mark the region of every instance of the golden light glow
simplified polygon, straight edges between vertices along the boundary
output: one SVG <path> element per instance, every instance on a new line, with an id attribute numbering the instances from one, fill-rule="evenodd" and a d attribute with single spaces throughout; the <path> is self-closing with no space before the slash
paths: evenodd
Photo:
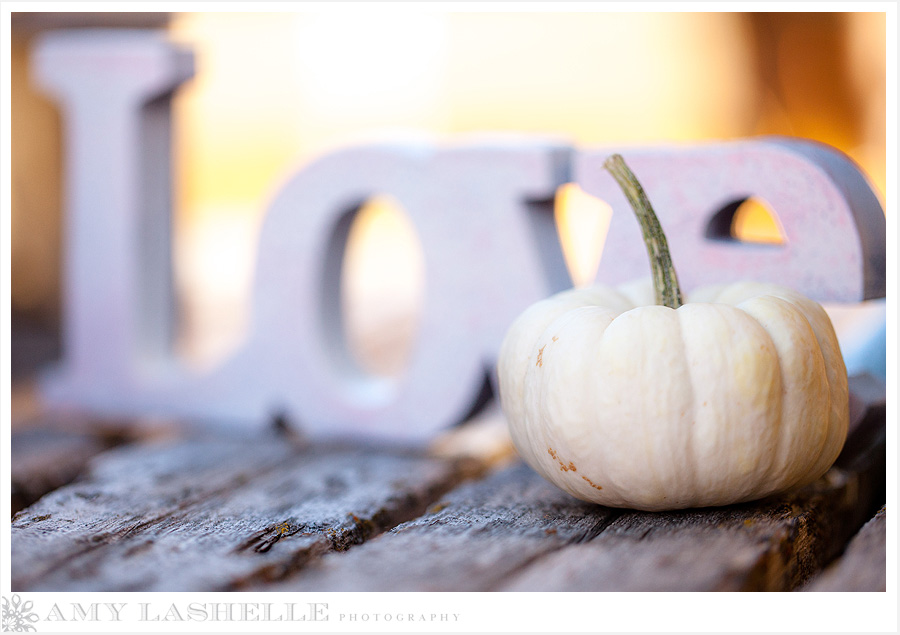
<path id="1" fill-rule="evenodd" d="M 188 364 L 198 369 L 210 368 L 227 355 L 240 341 L 246 332 L 250 316 L 248 308 L 254 267 L 256 237 L 259 229 L 259 217 L 249 213 L 247 207 L 218 205 L 206 208 L 196 215 L 182 219 L 175 233 L 173 249 L 177 270 L 176 282 L 182 305 L 180 313 L 181 324 L 175 348 Z"/>
<path id="2" fill-rule="evenodd" d="M 745 120 L 752 87 L 732 70 L 748 66 L 747 52 L 734 35 L 740 24 L 732 14 L 428 13 L 367 13 L 176 13 L 171 28 L 173 38 L 195 49 L 198 74 L 177 97 L 180 210 L 186 215 L 203 214 L 220 203 L 248 205 L 258 212 L 286 173 L 329 148 L 384 130 L 413 129 L 441 135 L 488 130 L 539 132 L 567 136 L 576 144 L 660 142 L 725 137 Z"/>
<path id="3" fill-rule="evenodd" d="M 612 207 L 604 201 L 588 194 L 575 184 L 566 184 L 559 189 L 555 203 L 556 221 L 565 258 L 574 286 L 583 287 L 592 283 L 597 271 L 612 214 Z"/>
<path id="4" fill-rule="evenodd" d="M 425 291 L 425 258 L 413 225 L 398 202 L 390 196 L 377 196 L 367 201 L 357 213 L 349 234 L 343 263 L 341 288 L 345 335 L 349 348 L 362 368 L 370 373 L 395 376 L 403 369 L 412 349 Z"/>
<path id="5" fill-rule="evenodd" d="M 885 114 L 886 92 L 886 27 L 884 14 L 875 12 L 853 13 L 848 16 L 849 35 L 848 40 L 848 66 L 853 69 L 850 77 L 858 93 L 866 97 L 860 101 L 864 112 L 860 124 L 862 128 L 861 142 L 848 150 L 848 154 L 860 164 L 870 177 L 877 190 L 883 194 L 886 190 L 886 118 Z"/>
<path id="6" fill-rule="evenodd" d="M 752 63 L 745 45 L 739 17 L 726 13 L 504 13 L 500 14 L 450 14 L 444 98 L 448 104 L 450 132 L 487 128 L 567 135 L 577 144 L 644 143 L 705 139 L 728 135 L 749 116 L 753 87 L 734 68 L 749 68 Z"/>
<path id="7" fill-rule="evenodd" d="M 667 143 L 792 132 L 790 104 L 770 103 L 760 115 L 759 59 L 746 18 L 737 13 L 551 13 L 329 12 L 317 13 L 175 13 L 171 32 L 197 52 L 197 76 L 176 99 L 177 223 L 182 230 L 176 266 L 185 304 L 186 340 L 233 341 L 245 319 L 237 308 L 223 321 L 219 307 L 245 307 L 254 253 L 255 228 L 272 195 L 291 172 L 332 147 L 377 135 L 413 131 L 441 136 L 493 130 L 560 135 L 578 146 Z M 376 200 L 360 213 L 344 263 L 348 338 L 355 342 L 392 320 L 409 323 L 414 284 L 392 258 L 413 262 L 415 238 L 391 204 Z M 854 14 L 848 23 L 848 60 L 860 94 L 869 94 L 860 141 L 845 150 L 867 170 L 879 188 L 884 189 L 884 94 L 865 93 L 867 85 L 884 87 L 884 14 Z M 556 220 L 575 285 L 588 285 L 597 269 L 609 220 L 609 209 L 571 185 L 559 191 Z M 733 230 L 742 239 L 769 242 L 780 236 L 773 218 L 750 203 L 736 218 Z M 848 135 L 809 114 L 805 130 L 825 142 L 839 142 Z M 388 373 L 392 367 L 359 350 L 362 365 Z"/>
<path id="8" fill-rule="evenodd" d="M 731 231 L 734 237 L 741 241 L 768 244 L 781 244 L 785 242 L 784 235 L 776 216 L 766 202 L 756 197 L 751 197 L 742 203 L 736 211 L 732 223 Z"/>
<path id="9" fill-rule="evenodd" d="M 440 126 L 440 96 L 446 49 L 446 18 L 435 13 L 375 11 L 371 12 L 355 8 L 351 11 L 330 12 L 321 14 L 300 14 L 293 17 L 296 66 L 294 81 L 304 86 L 301 97 L 303 109 L 317 116 L 318 123 L 331 135 L 341 132 L 339 126 L 394 125 Z"/>

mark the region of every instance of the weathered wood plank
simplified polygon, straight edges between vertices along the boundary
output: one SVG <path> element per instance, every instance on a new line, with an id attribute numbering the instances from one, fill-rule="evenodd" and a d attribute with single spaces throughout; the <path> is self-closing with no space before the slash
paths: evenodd
<path id="1" fill-rule="evenodd" d="M 582 503 L 554 489 L 521 463 L 480 482 L 467 484 L 445 496 L 439 511 L 406 523 L 345 554 L 330 554 L 276 587 L 283 590 L 434 590 L 459 591 L 510 590 L 524 591 L 786 590 L 795 588 L 834 557 L 867 517 L 883 491 L 884 411 L 875 406 L 857 426 L 838 465 L 815 484 L 791 494 L 752 503 L 718 508 L 662 513 L 618 511 Z"/>
<path id="2" fill-rule="evenodd" d="M 143 440 L 173 436 L 176 431 L 165 422 L 143 422 L 94 417 L 84 413 L 42 411 L 14 422 L 10 437 L 11 453 L 10 471 L 11 479 L 11 513 L 14 514 L 33 503 L 45 494 L 72 481 L 82 473 L 91 458 L 115 446 Z"/>
<path id="3" fill-rule="evenodd" d="M 858 480 L 853 476 L 834 469 L 816 485 L 794 495 L 768 501 L 704 510 L 658 513 L 630 512 L 617 519 L 600 535 L 588 543 L 559 551 L 521 572 L 503 588 L 507 590 L 614 591 L 780 591 L 793 589 L 816 571 L 840 550 L 859 523 L 860 501 L 856 496 Z"/>
<path id="4" fill-rule="evenodd" d="M 36 501 L 44 494 L 72 481 L 81 473 L 89 459 L 106 449 L 104 443 L 95 436 L 69 432 L 50 431 L 45 429 L 29 429 L 11 434 L 11 462 L 10 466 L 11 486 L 11 513 L 14 514 Z"/>
<path id="5" fill-rule="evenodd" d="M 462 464 L 401 451 L 365 451 L 361 448 L 334 446 L 297 447 L 274 435 L 232 439 L 198 439 L 169 444 L 132 446 L 104 454 L 94 464 L 87 479 L 52 492 L 13 519 L 11 537 L 13 590 L 224 590 L 238 588 L 253 581 L 277 579 L 324 552 L 345 549 L 403 521 L 414 518 L 465 475 Z"/>
<path id="6" fill-rule="evenodd" d="M 486 478 L 457 486 L 469 473 L 463 463 L 397 450 L 342 446 L 299 446 L 276 434 L 192 439 L 164 445 L 138 445 L 111 451 L 98 458 L 86 479 L 51 493 L 13 519 L 12 578 L 14 590 L 222 590 L 229 589 L 308 590 L 711 590 L 792 589 L 803 583 L 841 552 L 851 536 L 884 500 L 884 403 L 857 425 L 835 467 L 817 483 L 791 495 L 725 508 L 654 514 L 615 510 L 583 503 L 554 488 L 521 463 L 498 471 Z"/>
<path id="7" fill-rule="evenodd" d="M 816 570 L 844 544 L 858 501 L 852 494 L 857 480 L 836 470 L 822 482 L 793 497 L 725 508 L 665 513 L 626 512 L 582 503 L 554 489 L 521 463 L 480 482 L 466 485 L 448 495 L 426 516 L 412 520 L 347 553 L 327 555 L 273 589 L 296 591 L 475 591 L 498 590 L 529 591 L 788 590 Z"/>
<path id="8" fill-rule="evenodd" d="M 267 589 L 283 591 L 317 590 L 324 591 L 484 591 L 496 586 L 511 573 L 539 557 L 568 544 L 588 540 L 600 532 L 620 512 L 576 500 L 552 486 L 520 462 L 475 483 L 465 484 L 445 496 L 424 515 L 401 525 L 365 544 L 341 554 L 329 554 L 288 580 Z"/>
<path id="9" fill-rule="evenodd" d="M 839 591 L 886 592 L 886 512 L 883 506 L 876 515 L 864 525 L 849 544 L 844 554 L 835 562 L 803 588 L 804 591 Z"/>

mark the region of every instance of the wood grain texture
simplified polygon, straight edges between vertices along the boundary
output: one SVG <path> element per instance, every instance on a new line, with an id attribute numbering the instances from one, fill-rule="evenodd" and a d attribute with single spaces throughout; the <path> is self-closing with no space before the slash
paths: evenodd
<path id="1" fill-rule="evenodd" d="M 790 494 L 751 503 L 717 508 L 657 513 L 615 510 L 582 503 L 552 488 L 531 470 L 520 464 L 449 493 L 431 514 L 412 520 L 345 554 L 329 554 L 277 587 L 282 590 L 467 591 L 499 590 L 522 591 L 684 591 L 795 590 L 835 557 L 884 496 L 884 404 L 875 404 L 856 427 L 838 464 L 815 484 Z"/>
<path id="2" fill-rule="evenodd" d="M 207 435 L 120 447 L 97 456 L 83 479 L 50 493 L 12 519 L 12 588 L 16 591 L 170 590 L 375 591 L 531 591 L 814 590 L 854 588 L 854 576 L 830 574 L 806 585 L 844 551 L 849 540 L 885 501 L 885 411 L 883 403 L 873 405 L 855 428 L 835 466 L 815 484 L 787 495 L 729 507 L 655 513 L 615 510 L 578 501 L 549 484 L 520 462 L 482 476 L 483 463 L 428 456 L 417 452 L 359 445 L 304 445 L 286 434 Z"/>
<path id="3" fill-rule="evenodd" d="M 805 587 L 803 591 L 838 591 L 881 592 L 886 591 L 886 510 L 883 506 L 876 515 L 864 525 L 851 541 L 843 555 Z"/>
<path id="4" fill-rule="evenodd" d="M 89 459 L 106 449 L 105 445 L 96 437 L 75 432 L 60 432 L 41 429 L 30 429 L 11 434 L 11 460 L 10 470 L 11 486 L 11 513 L 14 514 L 36 501 L 43 495 L 74 480 L 85 467 Z"/>
<path id="5" fill-rule="evenodd" d="M 74 480 L 85 470 L 90 459 L 111 448 L 119 445 L 174 436 L 178 434 L 169 422 L 125 420 L 92 416 L 82 413 L 43 411 L 28 417 L 16 419 L 16 405 L 13 409 L 13 426 L 10 437 L 11 514 L 15 513 L 38 500 L 41 496 Z"/>
<path id="6" fill-rule="evenodd" d="M 465 485 L 444 497 L 431 513 L 404 524 L 346 553 L 328 554 L 272 590 L 307 591 L 674 591 L 791 590 L 818 570 L 841 549 L 859 523 L 858 478 L 836 470 L 815 485 L 789 497 L 722 508 L 661 513 L 621 511 L 584 503 L 556 490 L 521 463 L 480 482 Z"/>
<path id="7" fill-rule="evenodd" d="M 289 580 L 273 588 L 282 591 L 481 591 L 493 589 L 515 570 L 552 551 L 596 536 L 619 512 L 577 500 L 550 485 L 522 463 L 493 474 L 482 480 L 462 486 L 442 498 L 422 516 L 405 523 L 369 542 L 342 554 L 329 554 Z"/>
<path id="8" fill-rule="evenodd" d="M 795 589 L 838 553 L 860 522 L 859 516 L 867 505 L 859 497 L 857 476 L 835 469 L 811 487 L 789 496 L 754 503 L 703 510 L 655 513 L 633 512 L 622 515 L 590 542 L 554 553 L 521 572 L 504 586 L 504 590 L 619 591 L 782 591 Z"/>
<path id="9" fill-rule="evenodd" d="M 55 491 L 15 517 L 12 524 L 12 588 L 16 590 L 170 590 L 224 590 L 240 588 L 252 581 L 278 579 L 324 551 L 345 549 L 418 514 L 463 476 L 460 464 L 397 451 L 376 452 L 337 446 L 298 449 L 275 435 L 250 439 L 191 440 L 170 444 L 136 446 L 105 453 L 83 481 Z"/>

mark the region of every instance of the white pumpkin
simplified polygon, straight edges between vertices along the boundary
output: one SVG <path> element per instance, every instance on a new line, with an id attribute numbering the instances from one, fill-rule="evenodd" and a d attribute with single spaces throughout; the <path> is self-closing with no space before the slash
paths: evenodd
<path id="1" fill-rule="evenodd" d="M 832 465 L 844 444 L 849 420 L 847 374 L 831 322 L 820 305 L 792 290 L 774 285 L 748 282 L 698 290 L 682 305 L 664 239 L 660 235 L 665 258 L 653 260 L 656 281 L 670 276 L 675 285 L 675 307 L 653 304 L 653 286 L 646 284 L 617 289 L 605 287 L 567 291 L 533 305 L 514 322 L 503 343 L 498 364 L 500 396 L 514 443 L 522 458 L 545 478 L 576 497 L 609 506 L 653 510 L 722 505 L 760 498 L 814 481 Z M 663 295 L 656 284 L 657 299 Z"/>

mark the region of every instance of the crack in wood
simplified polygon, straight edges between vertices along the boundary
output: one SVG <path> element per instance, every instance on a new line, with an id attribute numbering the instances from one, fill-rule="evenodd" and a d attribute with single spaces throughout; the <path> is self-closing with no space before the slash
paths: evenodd
<path id="1" fill-rule="evenodd" d="M 241 487 L 256 478 L 283 468 L 295 457 L 291 454 L 272 463 L 262 465 L 257 471 L 242 472 L 229 478 L 219 486 L 211 489 L 195 490 L 192 495 L 179 501 L 174 507 L 151 518 L 118 530 L 82 536 L 76 541 L 81 547 L 66 553 L 58 559 L 43 562 L 27 574 L 18 574 L 16 581 L 17 587 L 23 588 L 29 586 L 50 572 L 72 564 L 85 557 L 112 544 L 132 538 L 169 520 L 180 517 L 187 519 L 190 509 Z M 69 487 L 74 490 L 72 496 L 85 500 L 100 499 L 100 494 L 96 492 L 86 494 L 77 490 L 79 483 Z M 13 528 L 25 528 L 21 525 L 14 524 Z"/>
<path id="2" fill-rule="evenodd" d="M 60 489 L 42 502 L 47 507 L 59 508 L 86 492 L 106 492 L 96 500 L 98 517 L 77 519 L 79 528 L 54 541 L 56 548 L 47 552 L 39 548 L 40 535 L 26 530 L 41 515 L 41 502 L 25 512 L 14 524 L 15 543 L 35 546 L 15 549 L 14 580 L 15 588 L 78 588 L 84 584 L 104 584 L 103 589 L 141 588 L 147 590 L 164 583 L 183 584 L 184 588 L 237 589 L 252 581 L 268 581 L 287 576 L 328 551 L 345 551 L 401 523 L 424 514 L 427 508 L 463 479 L 474 475 L 470 465 L 403 452 L 379 454 L 356 448 L 319 446 L 304 453 L 289 452 L 261 453 L 265 463 L 235 476 L 221 460 L 208 459 L 209 467 L 191 473 L 191 452 L 182 453 L 188 471 L 166 467 L 158 477 L 152 472 L 142 477 L 154 491 L 145 495 L 152 510 L 153 500 L 172 501 L 171 492 L 178 492 L 176 505 L 151 517 L 123 517 L 116 509 L 133 496 L 116 485 L 117 470 L 140 473 L 140 459 L 152 467 L 156 459 L 139 449 L 118 464 L 107 465 L 87 482 Z M 205 573 L 187 564 L 169 580 L 163 580 L 176 561 L 158 561 L 178 552 L 180 560 L 222 562 L 221 572 Z M 269 508 L 295 509 L 297 513 L 275 520 L 270 516 L 262 528 L 248 532 L 248 526 L 269 514 Z M 131 578 L 112 571 L 114 559 L 128 557 Z M 260 460 L 240 447 L 233 451 L 243 459 Z M 185 477 L 203 485 L 182 488 Z M 213 488 L 206 473 L 221 479 Z M 42 533 L 53 541 L 53 527 Z M 139 545 L 132 544 L 142 535 L 146 539 Z M 135 571 L 147 570 L 142 580 Z"/>
<path id="3" fill-rule="evenodd" d="M 884 410 L 879 418 L 857 428 L 838 464 L 814 485 L 788 495 L 724 508 L 653 513 L 615 510 L 578 501 L 550 485 L 522 463 L 486 474 L 460 463 L 383 449 L 323 445 L 289 450 L 270 439 L 256 439 L 252 445 L 209 439 L 162 448 L 133 447 L 126 453 L 105 454 L 84 481 L 54 491 L 13 519 L 12 586 L 17 590 L 131 590 L 411 591 L 562 590 L 789 590 L 803 584 L 842 553 L 847 541 L 884 499 Z"/>

